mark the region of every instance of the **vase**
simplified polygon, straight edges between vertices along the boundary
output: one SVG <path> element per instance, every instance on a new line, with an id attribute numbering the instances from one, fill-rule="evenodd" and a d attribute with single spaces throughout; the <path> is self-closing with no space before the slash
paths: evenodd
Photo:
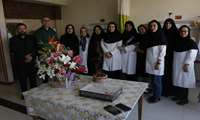
<path id="1" fill-rule="evenodd" d="M 76 78 L 76 74 L 72 72 L 69 72 L 66 77 L 65 83 L 65 87 L 69 89 L 72 89 L 76 86 L 77 82 Z"/>
<path id="2" fill-rule="evenodd" d="M 63 80 L 59 80 L 55 77 L 53 78 L 49 78 L 48 84 L 52 87 L 55 88 L 65 88 L 65 81 Z"/>

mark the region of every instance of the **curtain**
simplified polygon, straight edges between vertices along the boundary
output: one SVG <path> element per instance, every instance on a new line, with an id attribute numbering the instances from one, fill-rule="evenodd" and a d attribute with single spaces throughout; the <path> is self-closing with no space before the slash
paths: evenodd
<path id="1" fill-rule="evenodd" d="M 123 32 L 124 30 L 124 26 L 126 21 L 129 19 L 130 15 L 130 0 L 118 0 L 118 7 L 119 21 L 119 28 L 120 32 Z"/>

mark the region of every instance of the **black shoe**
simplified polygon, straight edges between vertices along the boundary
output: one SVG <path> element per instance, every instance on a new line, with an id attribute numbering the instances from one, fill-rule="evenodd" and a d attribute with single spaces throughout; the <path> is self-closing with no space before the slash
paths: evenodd
<path id="1" fill-rule="evenodd" d="M 190 101 L 186 100 L 181 100 L 179 101 L 175 104 L 182 105 L 188 104 L 188 102 Z"/>
<path id="2" fill-rule="evenodd" d="M 157 102 L 161 100 L 159 99 L 161 98 L 152 96 L 150 97 L 149 97 L 147 101 L 150 103 L 157 103 Z"/>
<path id="3" fill-rule="evenodd" d="M 145 94 L 149 94 L 147 95 L 152 94 L 152 89 L 148 88 L 147 88 L 144 93 Z"/>
<path id="4" fill-rule="evenodd" d="M 170 99 L 173 101 L 178 101 L 179 99 L 179 98 L 175 96 Z"/>

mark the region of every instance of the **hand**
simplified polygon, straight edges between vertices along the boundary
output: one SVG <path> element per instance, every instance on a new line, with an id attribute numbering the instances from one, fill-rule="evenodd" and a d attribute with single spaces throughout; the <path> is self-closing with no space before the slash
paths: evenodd
<path id="1" fill-rule="evenodd" d="M 106 58 L 108 58 L 108 53 L 105 53 L 104 56 Z"/>
<path id="2" fill-rule="evenodd" d="M 159 70 L 160 66 L 160 63 L 157 62 L 154 68 L 155 70 Z"/>
<path id="3" fill-rule="evenodd" d="M 104 56 L 108 59 L 110 59 L 112 56 L 113 55 L 109 52 L 105 53 Z"/>
<path id="4" fill-rule="evenodd" d="M 182 67 L 184 72 L 188 72 L 189 71 L 188 68 L 189 64 L 184 64 L 183 67 Z"/>
<path id="5" fill-rule="evenodd" d="M 71 57 L 73 57 L 73 51 L 72 50 L 68 50 L 67 52 L 67 56 L 68 55 Z"/>
<path id="6" fill-rule="evenodd" d="M 108 55 L 109 59 L 112 58 L 112 53 L 109 52 Z"/>
<path id="7" fill-rule="evenodd" d="M 33 58 L 31 53 L 26 55 L 25 56 L 25 63 L 30 63 L 31 62 Z"/>

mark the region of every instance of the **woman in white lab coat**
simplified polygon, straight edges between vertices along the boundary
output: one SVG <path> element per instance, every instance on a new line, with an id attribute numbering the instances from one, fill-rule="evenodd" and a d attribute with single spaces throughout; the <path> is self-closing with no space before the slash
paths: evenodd
<path id="1" fill-rule="evenodd" d="M 87 64 L 88 60 L 88 52 L 89 44 L 90 40 L 88 32 L 86 27 L 81 27 L 80 30 L 80 38 L 79 43 L 80 41 L 79 48 L 79 53 L 82 60 L 81 65 L 83 65 L 87 68 L 86 69 L 85 73 L 88 73 L 88 68 Z"/>
<path id="2" fill-rule="evenodd" d="M 147 34 L 148 39 L 147 42 L 146 64 L 146 73 L 147 73 L 151 76 L 152 80 L 153 94 L 152 96 L 148 98 L 148 102 L 153 103 L 158 102 L 160 99 L 162 91 L 162 77 L 164 74 L 164 58 L 166 54 L 166 40 L 163 32 L 162 31 L 161 26 L 159 22 L 155 20 L 152 20 L 148 25 L 149 30 Z"/>
<path id="3" fill-rule="evenodd" d="M 107 32 L 101 42 L 101 46 L 103 51 L 104 56 L 103 61 L 103 69 L 106 74 L 108 74 L 108 77 L 114 78 L 118 78 L 117 79 L 121 77 L 121 68 L 122 70 L 121 63 L 121 54 L 119 48 L 122 44 L 121 35 L 117 28 L 117 27 L 116 23 L 112 22 L 110 22 L 107 27 Z"/>
<path id="4" fill-rule="evenodd" d="M 130 80 L 136 80 L 136 75 L 135 77 L 136 71 L 136 66 L 137 54 L 135 50 L 136 49 L 136 45 L 135 45 L 137 41 L 137 32 L 134 25 L 132 21 L 127 21 L 125 24 L 125 29 L 122 35 L 122 47 L 120 49 L 122 57 L 122 72 L 125 76 L 125 79 Z"/>
<path id="5" fill-rule="evenodd" d="M 194 41 L 191 38 L 190 33 L 190 29 L 188 26 L 184 25 L 180 27 L 179 32 L 180 36 L 175 42 L 174 52 L 173 69 L 173 85 L 177 87 L 176 89 L 176 93 L 175 97 L 177 98 L 177 104 L 182 105 L 187 104 L 188 102 L 188 88 L 196 88 L 194 66 L 194 62 L 196 58 L 198 50 L 198 48 Z"/>

